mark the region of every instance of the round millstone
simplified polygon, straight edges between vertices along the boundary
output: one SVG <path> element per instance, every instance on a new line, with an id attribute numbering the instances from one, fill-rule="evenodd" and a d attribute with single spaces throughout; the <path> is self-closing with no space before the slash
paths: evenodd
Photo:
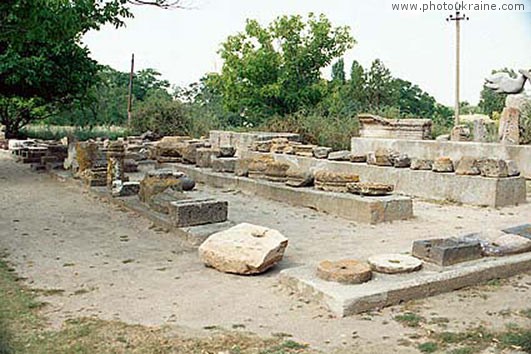
<path id="1" fill-rule="evenodd" d="M 317 267 L 317 276 L 324 280 L 337 282 L 345 284 L 360 284 L 369 281 L 372 277 L 372 272 L 370 267 L 368 264 L 355 260 L 343 260 L 335 261 L 323 260 Z"/>
<path id="2" fill-rule="evenodd" d="M 369 257 L 368 262 L 373 270 L 380 273 L 392 274 L 413 272 L 419 270 L 422 266 L 422 261 L 414 257 L 406 255 L 400 254 L 382 254 Z"/>

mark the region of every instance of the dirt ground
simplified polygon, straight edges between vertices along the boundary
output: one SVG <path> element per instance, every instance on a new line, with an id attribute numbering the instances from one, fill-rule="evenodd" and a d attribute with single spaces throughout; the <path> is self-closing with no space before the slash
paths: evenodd
<path id="1" fill-rule="evenodd" d="M 30 171 L 29 166 L 16 164 L 7 152 L 0 152 L 0 251 L 8 254 L 7 259 L 32 288 L 48 289 L 42 299 L 50 304 L 43 309 L 52 326 L 58 328 L 66 319 L 92 316 L 151 326 L 171 325 L 198 335 L 207 335 L 217 328 L 246 330 L 264 336 L 283 335 L 326 352 L 342 348 L 344 353 L 417 352 L 415 348 L 403 345 L 405 339 L 415 339 L 419 329 L 405 327 L 392 318 L 410 309 L 429 320 L 443 318 L 448 330 L 463 330 L 481 325 L 496 330 L 511 324 L 531 327 L 531 318 L 519 314 L 531 308 L 531 271 L 503 282 L 458 291 L 347 318 L 336 318 L 319 306 L 307 303 L 279 288 L 277 277 L 280 269 L 314 263 L 321 260 L 353 257 L 364 258 L 376 253 L 406 252 L 414 239 L 454 236 L 490 228 L 498 229 L 531 222 L 531 204 L 498 209 L 436 204 L 414 201 L 415 220 L 373 226 L 358 224 L 303 208 L 298 208 L 230 191 L 200 187 L 204 192 L 229 201 L 231 221 L 248 222 L 278 229 L 291 240 L 284 261 L 272 271 L 260 276 L 246 277 L 224 274 L 204 267 L 193 248 L 182 244 L 175 235 L 156 228 L 146 219 L 101 200 L 74 184 L 58 182 L 47 175 Z"/>

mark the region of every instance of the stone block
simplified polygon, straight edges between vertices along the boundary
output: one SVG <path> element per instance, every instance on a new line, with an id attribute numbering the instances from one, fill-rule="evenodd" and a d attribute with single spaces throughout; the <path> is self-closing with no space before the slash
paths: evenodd
<path id="1" fill-rule="evenodd" d="M 305 157 L 313 157 L 313 150 L 317 147 L 314 145 L 309 145 L 302 144 L 298 145 L 295 145 L 294 148 L 295 155 Z"/>
<path id="2" fill-rule="evenodd" d="M 211 199 L 196 200 L 193 199 L 189 200 L 183 200 L 170 202 L 169 213 L 173 224 L 177 227 L 184 227 L 200 225 L 223 222 L 227 220 L 228 214 L 228 202 Z"/>
<path id="3" fill-rule="evenodd" d="M 140 188 L 140 182 L 125 182 L 121 183 L 117 183 L 113 185 L 112 192 L 112 196 L 117 197 L 125 197 L 138 195 Z"/>
<path id="4" fill-rule="evenodd" d="M 330 152 L 328 156 L 328 160 L 335 161 L 350 161 L 351 159 L 351 155 L 350 151 L 346 150 L 341 150 L 343 151 Z"/>
<path id="5" fill-rule="evenodd" d="M 510 234 L 514 234 L 527 238 L 531 240 L 531 224 L 524 224 L 518 226 L 509 228 L 502 230 L 505 233 Z"/>
<path id="6" fill-rule="evenodd" d="M 233 157 L 234 157 L 236 153 L 236 148 L 232 146 L 220 146 L 218 152 L 219 150 L 219 156 L 216 157 L 228 158 Z"/>
<path id="7" fill-rule="evenodd" d="M 196 151 L 196 165 L 197 167 L 206 168 L 210 168 L 212 164 L 211 160 L 213 156 L 214 156 L 218 155 L 216 151 L 210 148 L 198 148 Z"/>
<path id="8" fill-rule="evenodd" d="M 470 128 L 466 125 L 458 125 L 454 127 L 453 127 L 451 131 L 450 138 L 451 141 L 470 141 L 471 139 L 471 133 Z"/>
<path id="9" fill-rule="evenodd" d="M 468 242 L 451 238 L 445 239 L 438 239 L 414 241 L 412 252 L 413 256 L 417 257 L 429 262 L 434 263 L 440 266 L 448 266 L 481 258 L 482 256 L 482 251 L 480 242 L 476 241 L 472 241 Z"/>
<path id="10" fill-rule="evenodd" d="M 378 166 L 393 166 L 395 158 L 399 155 L 398 152 L 395 151 L 391 149 L 383 148 L 377 148 L 374 154 L 374 164 Z"/>
<path id="11" fill-rule="evenodd" d="M 449 173 L 454 172 L 454 166 L 452 160 L 448 157 L 440 157 L 435 160 L 433 164 L 432 169 L 433 172 L 444 173 Z"/>
<path id="12" fill-rule="evenodd" d="M 170 187 L 175 190 L 182 190 L 181 182 L 180 179 L 174 176 L 164 177 L 156 177 L 147 175 L 140 183 L 139 196 L 141 201 L 148 203 L 152 197 L 163 192 Z"/>
<path id="13" fill-rule="evenodd" d="M 313 149 L 313 156 L 316 158 L 320 159 L 324 159 L 328 158 L 328 155 L 332 152 L 332 148 L 319 146 Z"/>
<path id="14" fill-rule="evenodd" d="M 265 179 L 272 182 L 277 182 L 282 183 L 286 182 L 287 176 L 286 172 L 289 168 L 289 165 L 285 163 L 277 162 L 276 163 L 275 161 L 268 164 L 265 171 L 264 172 Z"/>
<path id="15" fill-rule="evenodd" d="M 252 159 L 244 158 L 239 158 L 236 162 L 235 166 L 235 170 L 234 172 L 236 176 L 243 177 L 247 177 L 249 172 L 249 164 Z"/>
<path id="16" fill-rule="evenodd" d="M 504 160 L 498 159 L 482 159 L 477 162 L 482 176 L 486 177 L 495 178 L 504 178 L 509 176 L 509 172 L 507 164 Z"/>
<path id="17" fill-rule="evenodd" d="M 349 193 L 358 194 L 364 196 L 382 196 L 391 194 L 394 190 L 394 186 L 386 184 L 367 182 L 358 182 L 354 183 L 347 183 L 347 190 Z"/>
<path id="18" fill-rule="evenodd" d="M 246 275 L 259 274 L 264 272 L 282 260 L 286 248 L 288 244 L 288 239 L 276 230 L 252 224 L 242 223 L 231 228 L 211 235 L 199 248 L 199 257 L 207 266 L 212 267 L 222 272 Z"/>
<path id="19" fill-rule="evenodd" d="M 123 163 L 124 165 L 124 172 L 127 173 L 133 173 L 138 172 L 138 164 L 136 160 L 132 159 L 124 159 Z"/>
<path id="20" fill-rule="evenodd" d="M 507 107 L 503 109 L 500 120 L 498 133 L 500 142 L 506 144 L 511 144 L 518 145 L 520 142 L 520 126 L 519 128 L 521 111 L 519 109 L 512 107 Z"/>
<path id="21" fill-rule="evenodd" d="M 363 163 L 367 162 L 367 155 L 365 154 L 351 154 L 350 158 L 350 162 L 357 163 Z"/>
<path id="22" fill-rule="evenodd" d="M 315 172 L 315 188 L 321 190 L 335 192 L 347 192 L 347 184 L 357 182 L 359 182 L 359 175 L 346 173 L 335 172 L 331 172 L 323 170 Z"/>
<path id="23" fill-rule="evenodd" d="M 286 174 L 286 185 L 297 188 L 304 187 L 308 187 L 313 185 L 314 181 L 314 177 L 312 172 L 304 170 L 300 170 L 295 168 L 289 168 Z"/>
<path id="24" fill-rule="evenodd" d="M 269 156 L 263 156 L 259 158 L 254 158 L 249 162 L 248 167 L 248 174 L 249 178 L 258 179 L 264 179 L 265 177 L 265 172 L 267 168 L 268 165 L 274 161 L 273 157 Z"/>
<path id="25" fill-rule="evenodd" d="M 404 154 L 400 154 L 393 160 L 393 164 L 395 168 L 409 168 L 411 165 L 411 160 L 408 156 Z"/>
<path id="26" fill-rule="evenodd" d="M 236 163 L 239 159 L 235 157 L 227 158 L 220 158 L 212 157 L 211 161 L 212 165 L 212 169 L 214 172 L 229 173 L 234 173 L 235 171 Z"/>
<path id="27" fill-rule="evenodd" d="M 479 166 L 477 159 L 469 157 L 462 157 L 457 164 L 455 173 L 458 175 L 480 175 L 480 171 Z"/>

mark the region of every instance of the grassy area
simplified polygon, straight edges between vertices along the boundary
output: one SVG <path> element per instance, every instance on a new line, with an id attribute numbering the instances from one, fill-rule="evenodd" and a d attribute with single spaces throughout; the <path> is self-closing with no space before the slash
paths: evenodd
<path id="1" fill-rule="evenodd" d="M 22 133 L 29 138 L 47 140 L 58 140 L 63 138 L 68 135 L 73 136 L 82 141 L 97 138 L 108 138 L 115 141 L 118 137 L 124 137 L 128 135 L 128 131 L 124 128 L 115 126 L 107 127 L 93 127 L 92 129 L 79 127 L 67 126 L 36 125 L 28 125 L 21 130 Z"/>
<path id="2" fill-rule="evenodd" d="M 176 335 L 171 327 L 157 327 L 151 328 L 114 321 L 106 321 L 89 318 L 82 318 L 67 321 L 60 330 L 56 331 L 48 329 L 44 320 L 38 313 L 38 309 L 45 305 L 36 298 L 42 291 L 29 289 L 21 285 L 12 268 L 4 261 L 0 259 L 0 354 L 25 353 L 31 354 L 52 353 L 56 354 L 89 353 L 166 353 L 189 354 L 217 353 L 236 354 L 289 354 L 302 353 L 307 354 L 316 353 L 303 344 L 281 338 L 263 339 L 248 333 L 216 329 L 212 335 L 204 338 L 187 338 Z"/>

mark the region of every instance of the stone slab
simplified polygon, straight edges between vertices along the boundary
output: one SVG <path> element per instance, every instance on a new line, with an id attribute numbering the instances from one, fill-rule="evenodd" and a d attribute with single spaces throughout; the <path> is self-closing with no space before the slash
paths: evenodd
<path id="1" fill-rule="evenodd" d="M 249 150 L 255 141 L 261 141 L 279 138 L 285 138 L 291 141 L 299 141 L 300 137 L 298 134 L 290 133 L 262 132 L 244 132 L 222 131 L 218 131 L 214 130 L 209 132 L 209 140 L 213 149 L 218 149 L 221 147 L 236 147 L 236 156 L 241 156 L 242 153 Z"/>
<path id="2" fill-rule="evenodd" d="M 441 266 L 447 266 L 468 261 L 477 259 L 482 257 L 482 252 L 480 243 L 477 241 L 472 241 L 468 242 L 456 240 L 451 238 L 443 239 L 421 240 L 413 242 L 412 253 L 414 256 Z"/>
<path id="3" fill-rule="evenodd" d="M 325 281 L 318 278 L 315 274 L 315 265 L 287 269 L 280 272 L 280 282 L 282 286 L 307 300 L 324 306 L 339 317 L 344 317 L 367 311 L 381 308 L 402 303 L 406 301 L 423 298 L 451 291 L 465 287 L 480 284 L 492 279 L 510 277 L 531 270 L 531 252 L 522 254 L 497 258 L 490 257 L 449 267 L 442 268 L 431 265 L 427 265 L 419 272 L 396 275 L 373 273 L 373 280 L 363 284 L 353 285 L 347 285 Z"/>
<path id="4" fill-rule="evenodd" d="M 502 230 L 504 232 L 509 234 L 513 234 L 521 236 L 526 238 L 531 239 L 531 224 L 526 224 L 518 226 Z"/>
<path id="5" fill-rule="evenodd" d="M 228 202 L 215 200 L 211 199 L 201 200 L 190 199 L 192 200 L 184 200 L 174 201 L 169 203 L 169 212 L 171 220 L 176 227 L 184 227 L 223 222 L 227 221 L 228 213 Z"/>
<path id="6" fill-rule="evenodd" d="M 525 179 L 521 177 L 513 177 L 496 179 L 479 176 L 463 176 L 450 173 L 436 173 L 432 171 L 416 170 L 405 168 L 383 167 L 358 163 L 340 162 L 288 155 L 272 154 L 276 161 L 287 163 L 291 166 L 300 170 L 313 171 L 324 169 L 331 172 L 351 173 L 359 175 L 362 182 L 370 182 L 394 185 L 396 193 L 423 198 L 429 200 L 449 201 L 458 203 L 482 206 L 499 207 L 517 205 L 526 202 L 526 192 Z M 269 155 L 250 151 L 245 157 L 262 156 Z"/>
<path id="7" fill-rule="evenodd" d="M 246 177 L 238 177 L 232 174 L 213 172 L 207 169 L 203 169 L 181 164 L 167 164 L 163 167 L 170 167 L 183 172 L 197 181 L 215 187 L 237 190 L 247 194 L 260 196 L 265 198 L 290 204 L 295 206 L 306 207 L 358 222 L 374 224 L 409 219 L 413 217 L 413 206 L 411 198 L 396 195 L 366 198 L 361 196 L 350 194 L 319 191 L 312 188 L 293 188 L 283 184 L 260 180 L 251 179 Z"/>

